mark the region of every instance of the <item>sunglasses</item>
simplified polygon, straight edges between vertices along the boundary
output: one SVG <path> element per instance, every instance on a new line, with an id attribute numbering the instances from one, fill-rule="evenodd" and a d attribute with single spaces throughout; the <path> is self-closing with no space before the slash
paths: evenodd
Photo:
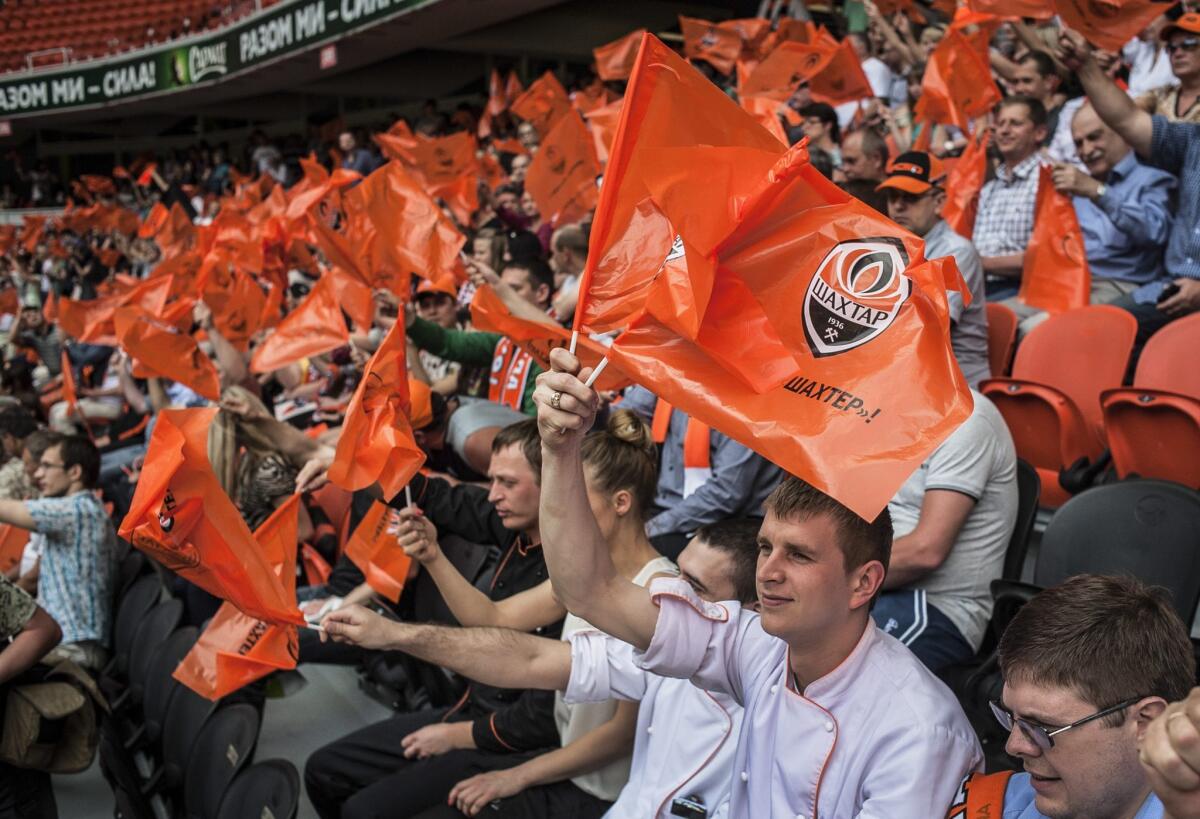
<path id="1" fill-rule="evenodd" d="M 307 284 L 296 283 L 289 285 L 288 292 L 292 297 L 297 299 L 305 297 L 310 293 L 311 289 Z"/>
<path id="2" fill-rule="evenodd" d="M 1140 696 L 1131 698 L 1099 711 L 1068 725 L 1056 728 L 1040 725 L 1014 716 L 1011 711 L 994 699 L 988 702 L 994 716 L 1005 732 L 1011 734 L 1014 725 L 1021 730 L 1027 739 L 1043 751 L 1047 751 L 1054 747 L 1053 737 L 1103 717 L 1122 711 L 1144 698 Z"/>
<path id="3" fill-rule="evenodd" d="M 1174 43 L 1166 44 L 1165 49 L 1168 54 L 1173 54 L 1177 51 L 1185 51 L 1190 52 L 1196 50 L 1200 45 L 1200 38 L 1190 37 Z"/>

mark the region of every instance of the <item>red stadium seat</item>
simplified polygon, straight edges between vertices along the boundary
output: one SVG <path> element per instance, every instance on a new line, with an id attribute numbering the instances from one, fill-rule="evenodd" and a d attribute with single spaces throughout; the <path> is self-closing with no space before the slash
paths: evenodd
<path id="1" fill-rule="evenodd" d="M 1013 436 L 1018 455 L 1036 467 L 1043 485 L 1042 505 L 1053 509 L 1065 502 L 1070 494 L 1059 485 L 1058 472 L 1084 459 L 1094 462 L 1104 452 L 1103 418 L 1099 394 L 1124 378 L 1137 328 L 1136 320 L 1127 311 L 1101 304 L 1068 311 L 1048 319 L 1028 334 L 1017 349 L 1011 378 L 992 378 L 981 383 L 979 389 L 998 406 Z"/>
<path id="2" fill-rule="evenodd" d="M 1187 364 L 1200 344 L 1200 314 L 1194 314 L 1168 324 L 1149 339 L 1139 361 L 1132 388 L 1106 389 L 1101 397 L 1105 431 L 1118 477 L 1136 476 L 1169 480 L 1200 490 L 1200 367 Z"/>
<path id="3" fill-rule="evenodd" d="M 992 377 L 1000 377 L 1008 374 L 1017 335 L 1018 318 L 1013 310 L 1003 304 L 991 302 L 986 305 L 986 312 L 988 324 L 988 357 Z"/>

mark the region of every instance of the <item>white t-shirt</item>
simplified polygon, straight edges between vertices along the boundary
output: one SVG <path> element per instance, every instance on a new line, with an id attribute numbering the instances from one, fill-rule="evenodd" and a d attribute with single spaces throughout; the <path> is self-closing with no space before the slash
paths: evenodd
<path id="1" fill-rule="evenodd" d="M 1135 38 L 1123 47 L 1122 56 L 1130 66 L 1128 82 L 1128 93 L 1134 98 L 1161 87 L 1178 85 L 1179 81 L 1172 71 L 1169 54 L 1158 42 L 1142 40 Z"/>

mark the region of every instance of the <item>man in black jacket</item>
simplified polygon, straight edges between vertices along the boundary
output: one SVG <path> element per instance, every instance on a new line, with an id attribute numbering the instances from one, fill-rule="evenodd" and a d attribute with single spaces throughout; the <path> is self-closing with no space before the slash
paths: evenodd
<path id="1" fill-rule="evenodd" d="M 553 697 L 539 691 L 514 691 L 473 683 L 454 707 L 401 714 L 354 732 L 314 752 L 305 766 L 306 791 L 322 819 L 413 816 L 445 799 L 453 784 L 476 774 L 520 764 L 531 756 L 530 752 L 560 746 L 553 714 Z M 441 532 L 452 532 L 469 541 L 498 546 L 502 556 L 486 588 L 490 599 L 503 600 L 541 583 L 548 577 L 541 551 L 538 511 L 540 496 L 540 444 L 535 421 L 528 420 L 503 429 L 494 440 L 489 490 L 416 476 L 411 486 L 414 501 Z M 559 624 L 536 632 L 557 638 Z M 401 493 L 393 504 L 403 504 Z"/>

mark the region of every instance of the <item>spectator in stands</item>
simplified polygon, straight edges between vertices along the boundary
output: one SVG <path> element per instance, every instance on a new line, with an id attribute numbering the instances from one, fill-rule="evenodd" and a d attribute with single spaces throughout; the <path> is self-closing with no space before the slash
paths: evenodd
<path id="1" fill-rule="evenodd" d="M 20 560 L 7 574 L 8 578 L 13 581 L 22 589 L 31 594 L 36 594 L 39 582 L 41 558 L 45 550 L 46 538 L 41 532 L 31 531 Z M 39 493 L 36 488 L 36 475 L 40 466 L 41 458 L 47 449 L 60 443 L 63 436 L 48 429 L 41 429 L 33 432 L 25 439 L 21 459 L 27 479 L 33 488 L 29 498 L 37 498 Z"/>
<path id="2" fill-rule="evenodd" d="M 27 297 L 22 303 L 18 318 L 10 332 L 10 343 L 6 357 L 12 358 L 20 348 L 34 349 L 42 366 L 34 372 L 34 383 L 40 386 L 50 379 L 60 375 L 63 345 L 62 332 L 56 325 L 45 321 L 39 299 Z"/>
<path id="3" fill-rule="evenodd" d="M 1025 252 L 1033 228 L 1040 160 L 1039 151 L 1046 135 L 1046 113 L 1041 101 L 1027 97 L 1008 97 L 996 106 L 993 125 L 994 139 L 1002 161 L 997 167 L 995 175 L 981 190 L 973 233 L 973 241 L 981 257 L 987 280 L 988 298 L 993 300 L 1014 295 L 1022 272 Z"/>
<path id="4" fill-rule="evenodd" d="M 803 135 L 808 138 L 810 151 L 823 149 L 832 159 L 834 168 L 839 167 L 841 162 L 841 150 L 840 145 L 841 137 L 837 115 L 833 107 L 826 103 L 812 103 L 801 108 L 798 112 L 803 119 L 802 127 Z"/>
<path id="5" fill-rule="evenodd" d="M 436 281 L 423 279 L 417 288 L 415 296 L 416 312 L 421 319 L 448 330 L 461 328 L 457 312 L 457 292 L 452 279 L 440 279 Z M 425 350 L 418 350 L 418 355 L 409 368 L 435 391 L 444 396 L 450 396 L 458 392 L 460 363 L 440 357 Z M 394 294 L 386 293 L 385 298 L 394 299 Z"/>
<path id="6" fill-rule="evenodd" d="M 320 817 L 413 816 L 443 801 L 452 787 L 467 776 L 497 767 L 510 767 L 524 760 L 519 754 L 502 755 L 506 750 L 554 747 L 558 744 L 549 695 L 526 703 L 530 706 L 515 712 L 507 706 L 517 700 L 518 692 L 475 684 L 461 707 L 404 713 L 352 733 L 315 751 L 305 769 L 306 789 Z M 539 517 L 541 452 L 535 422 L 530 419 L 505 429 L 495 438 L 490 469 L 491 491 L 468 485 L 450 486 L 443 481 L 416 476 L 411 487 L 414 501 L 443 535 L 450 532 L 484 547 L 494 545 L 504 552 L 486 593 L 494 602 L 508 599 L 547 580 L 541 548 Z M 370 594 L 348 594 L 344 603 L 360 602 Z M 538 631 L 557 638 L 559 624 Z"/>
<path id="7" fill-rule="evenodd" d="M 1163 817 L 1163 806 L 1151 792 L 1151 782 L 1139 760 L 1139 751 L 1151 722 L 1163 713 L 1170 701 L 1183 698 L 1194 683 L 1196 663 L 1188 631 L 1166 596 L 1131 578 L 1079 575 L 1038 594 L 1017 613 L 1001 639 L 999 651 L 1004 683 L 1002 697 L 990 704 L 995 717 L 1009 734 L 1005 750 L 1023 761 L 1024 773 L 976 775 L 963 784 L 967 794 L 995 793 L 993 798 L 972 797 L 979 809 L 949 815 L 966 819 L 997 816 L 1044 817 L 1133 818 Z M 987 780 L 998 783 L 993 792 Z"/>
<path id="8" fill-rule="evenodd" d="M 536 397 L 543 445 L 543 534 L 554 590 L 569 610 L 643 652 L 638 663 L 653 673 L 688 679 L 703 688 L 728 693 L 754 715 L 739 734 L 729 815 L 737 819 L 772 815 L 877 816 L 900 819 L 937 816 L 957 788 L 953 780 L 981 766 L 981 754 L 974 734 L 954 698 L 912 654 L 873 626 L 867 612 L 883 581 L 891 545 L 891 525 L 886 510 L 871 524 L 798 479 L 786 479 L 766 502 L 767 517 L 760 530 L 757 578 L 762 617 L 745 611 L 735 603 L 708 604 L 683 580 L 658 580 L 647 591 L 619 577 L 589 511 L 578 454 L 583 434 L 591 426 L 600 398 L 579 379 L 579 361 L 562 349 L 550 354 L 554 370 L 541 376 Z"/>
<path id="9" fill-rule="evenodd" d="M 522 146 L 531 153 L 536 152 L 540 142 L 538 133 L 531 122 L 523 121 L 517 126 L 517 137 Z"/>
<path id="10" fill-rule="evenodd" d="M 980 380 L 990 377 L 987 349 L 987 319 L 982 262 L 972 243 L 956 233 L 940 215 L 946 201 L 945 186 L 946 172 L 940 160 L 929 153 L 909 152 L 897 157 L 888 167 L 888 178 L 877 187 L 887 195 L 887 214 L 894 222 L 924 238 L 926 259 L 952 256 L 968 289 L 970 304 L 966 304 L 963 294 L 953 290 L 947 293 L 951 323 L 951 341 L 956 359 L 968 383 L 974 388 Z"/>
<path id="11" fill-rule="evenodd" d="M 367 176 L 374 170 L 375 164 L 370 152 L 359 146 L 353 133 L 349 131 L 344 131 L 338 135 L 338 147 L 343 155 L 340 167 L 358 172 L 363 176 Z"/>
<path id="12" fill-rule="evenodd" d="M 1140 750 L 1140 757 L 1154 790 L 1172 819 L 1200 819 L 1200 756 L 1196 739 L 1200 732 L 1200 688 L 1193 688 L 1186 699 L 1172 703 L 1150 724 Z"/>
<path id="13" fill-rule="evenodd" d="M 396 623 L 360 608 L 338 610 L 322 623 L 328 636 L 370 648 L 401 650 L 475 679 L 499 685 L 517 684 L 562 691 L 567 702 L 591 702 L 613 699 L 640 701 L 630 780 L 606 816 L 616 819 L 675 816 L 689 803 L 701 805 L 708 815 L 721 816 L 727 809 L 735 743 L 729 740 L 739 735 L 743 710 L 728 694 L 704 692 L 686 681 L 649 674 L 635 663 L 631 645 L 593 631 L 578 632 L 565 642 L 494 628 L 457 629 Z M 755 576 L 758 522 L 734 519 L 702 527 L 679 558 L 681 574 L 701 599 L 711 603 L 733 599 L 748 609 L 757 607 Z M 510 811 L 517 805 L 502 801 L 501 810 Z"/>
<path id="14" fill-rule="evenodd" d="M 620 406 L 636 412 L 651 424 L 655 440 L 662 445 L 661 463 L 653 509 L 646 524 L 646 531 L 658 551 L 669 557 L 677 556 L 695 531 L 703 525 L 730 518 L 760 515 L 763 502 L 784 476 L 779 468 L 752 450 L 669 405 L 641 386 L 628 389 Z M 688 442 L 694 439 L 696 443 L 689 448 Z"/>
<path id="15" fill-rule="evenodd" d="M 418 317 L 410 309 L 406 314 L 406 328 L 410 339 L 417 348 L 428 351 L 441 358 L 466 365 L 491 366 L 491 373 L 488 398 L 498 406 L 487 410 L 492 417 L 506 408 L 513 413 L 535 414 L 536 410 L 530 399 L 535 385 L 534 380 L 541 369 L 531 356 L 502 335 L 487 332 L 446 329 Z M 503 267 L 499 279 L 519 297 L 542 313 L 548 309 L 553 291 L 553 274 L 548 265 L 538 257 L 511 262 Z M 509 415 L 509 423 L 518 419 Z"/>
<path id="16" fill-rule="evenodd" d="M 71 660 L 88 669 L 99 670 L 105 664 L 110 634 L 117 551 L 116 537 L 111 519 L 93 491 L 99 470 L 99 453 L 89 440 L 79 436 L 62 438 L 43 453 L 35 476 L 42 496 L 35 500 L 0 500 L 0 522 L 45 535 L 46 540 L 40 568 L 38 599 L 63 630 L 63 642 L 55 651 L 55 658 Z"/>
<path id="17" fill-rule="evenodd" d="M 1162 28 L 1160 37 L 1163 42 L 1163 52 L 1167 55 L 1174 81 L 1167 82 L 1137 98 L 1138 105 L 1152 115 L 1160 115 L 1173 122 L 1200 123 L 1200 42 L 1200 13 L 1186 13 L 1178 19 Z M 1131 93 L 1138 94 L 1131 81 Z"/>
<path id="18" fill-rule="evenodd" d="M 1056 132 L 1062 107 L 1059 92 L 1062 82 L 1053 58 L 1045 51 L 1031 50 L 1017 61 L 1008 83 L 1011 95 L 1031 98 L 1041 103 L 1046 114 L 1044 143 L 1048 141 Z"/>
<path id="19" fill-rule="evenodd" d="M 1130 94 L 1142 104 L 1142 99 L 1161 87 L 1176 85 L 1176 75 L 1172 72 L 1171 57 L 1165 46 L 1161 35 L 1169 21 L 1166 15 L 1162 15 L 1149 24 L 1122 48 L 1120 56 L 1125 64 L 1129 66 L 1128 79 L 1128 89 Z"/>
<path id="20" fill-rule="evenodd" d="M 577 300 L 579 281 L 586 263 L 588 248 L 587 234 L 581 226 L 572 224 L 563 226 L 554 231 L 551 241 L 552 254 L 549 263 L 554 272 L 555 295 L 552 304 L 555 318 L 565 323 L 572 318 Z"/>
<path id="21" fill-rule="evenodd" d="M 10 406 L 0 410 L 0 444 L 6 459 L 0 469 L 0 499 L 24 500 L 36 496 L 36 490 L 30 476 L 26 471 L 22 456 L 27 438 L 37 430 L 37 423 L 34 417 L 26 410 L 20 407 Z"/>
<path id="22" fill-rule="evenodd" d="M 1200 309 L 1200 125 L 1187 122 L 1172 122 L 1162 116 L 1153 116 L 1138 108 L 1125 93 L 1103 74 L 1086 40 L 1076 32 L 1064 29 L 1060 42 L 1064 61 L 1075 71 L 1096 113 L 1150 165 L 1179 177 L 1178 209 L 1168 238 L 1164 261 L 1167 278 L 1147 285 L 1113 303 L 1133 313 L 1139 324 L 1137 343 L 1139 348 L 1152 333 L 1172 320 Z"/>
<path id="23" fill-rule="evenodd" d="M 995 406 L 983 395 L 972 390 L 974 405 L 971 416 L 941 443 L 901 487 L 889 504 L 895 535 L 888 573 L 872 614 L 878 627 L 905 643 L 933 672 L 970 659 L 981 645 L 992 610 L 990 583 L 1002 574 L 1006 552 L 1014 530 L 1019 501 L 1016 479 L 1016 452 L 1010 432 Z"/>
<path id="24" fill-rule="evenodd" d="M 8 693 L 8 683 L 40 662 L 62 639 L 62 631 L 50 615 L 34 601 L 30 595 L 0 576 L 0 639 L 5 643 L 0 655 L 0 707 L 4 706 Z M 58 814 L 50 775 L 46 771 L 14 766 L 0 762 L 0 815 L 8 819 L 35 817 L 42 819 L 56 819 Z"/>
<path id="25" fill-rule="evenodd" d="M 510 181 L 515 184 L 521 184 L 523 185 L 527 171 L 531 161 L 531 156 L 527 154 L 517 154 L 513 156 L 510 165 Z"/>
<path id="26" fill-rule="evenodd" d="M 841 162 L 839 169 L 841 177 L 848 181 L 867 180 L 877 183 L 884 179 L 889 157 L 888 145 L 876 130 L 869 128 L 860 128 L 849 133 L 843 138 L 841 148 Z M 835 174 L 835 182 L 839 178 Z"/>

